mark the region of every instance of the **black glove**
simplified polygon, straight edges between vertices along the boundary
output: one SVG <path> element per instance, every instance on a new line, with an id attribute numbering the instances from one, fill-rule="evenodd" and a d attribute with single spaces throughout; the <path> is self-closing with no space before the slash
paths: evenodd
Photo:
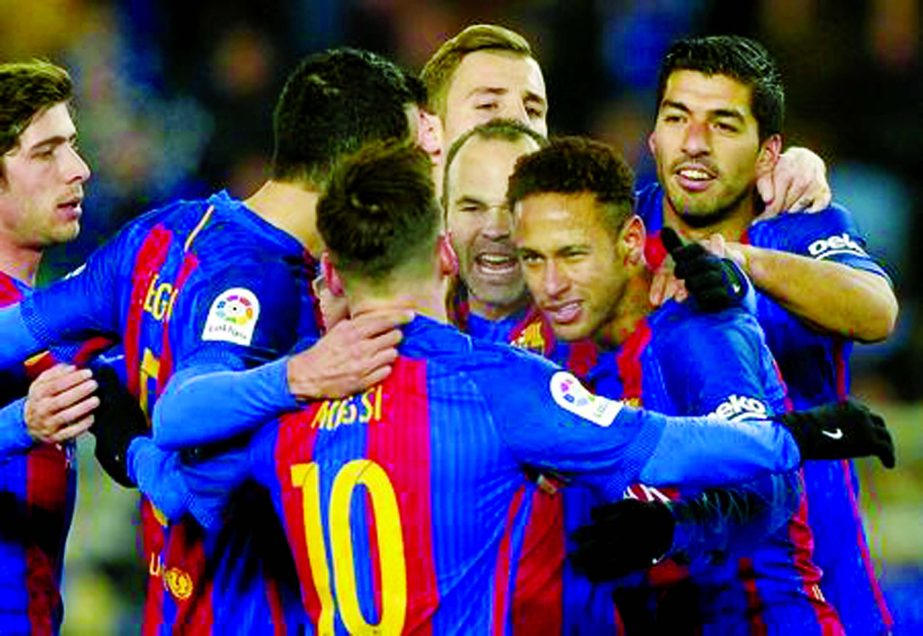
<path id="1" fill-rule="evenodd" d="M 634 499 L 625 499 L 617 502 L 596 507 L 591 512 L 593 523 L 577 529 L 571 536 L 577 546 L 569 556 L 575 570 L 594 582 L 613 580 L 635 571 L 646 570 L 663 558 L 672 545 L 675 522 L 668 506 L 661 502 L 645 502 Z"/>
<path id="2" fill-rule="evenodd" d="M 127 463 L 127 449 L 133 439 L 140 436 L 149 436 L 150 432 L 147 420 L 137 401 L 121 383 L 115 371 L 109 366 L 100 365 L 94 369 L 94 376 L 98 384 L 96 394 L 100 400 L 100 404 L 94 412 L 94 422 L 88 431 L 95 436 L 95 455 L 101 466 L 111 478 L 121 485 L 130 488 L 136 486 L 128 476 Z"/>
<path id="3" fill-rule="evenodd" d="M 807 410 L 776 415 L 772 418 L 782 423 L 791 433 L 799 447 L 803 459 L 841 459 L 870 456 L 877 456 L 885 467 L 892 468 L 896 465 L 893 441 L 883 419 L 860 402 L 849 399 L 843 402 L 827 404 Z"/>
<path id="4" fill-rule="evenodd" d="M 675 262 L 674 275 L 684 281 L 687 290 L 702 311 L 715 312 L 740 304 L 746 295 L 749 283 L 736 264 L 729 259 L 719 257 L 709 252 L 700 244 L 696 242 L 685 244 L 672 228 L 663 227 L 660 235 L 663 244 Z"/>

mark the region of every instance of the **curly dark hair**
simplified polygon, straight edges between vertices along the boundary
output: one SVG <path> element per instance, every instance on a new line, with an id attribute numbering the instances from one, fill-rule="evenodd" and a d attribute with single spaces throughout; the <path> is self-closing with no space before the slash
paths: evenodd
<path id="1" fill-rule="evenodd" d="M 633 184 L 634 180 L 633 172 L 621 156 L 606 144 L 583 137 L 559 137 L 551 140 L 547 146 L 534 153 L 521 156 L 509 181 L 507 199 L 510 209 L 515 209 L 516 203 L 532 195 L 549 193 L 568 194 L 592 194 L 602 207 L 607 228 L 616 234 L 633 212 L 634 202 Z"/>

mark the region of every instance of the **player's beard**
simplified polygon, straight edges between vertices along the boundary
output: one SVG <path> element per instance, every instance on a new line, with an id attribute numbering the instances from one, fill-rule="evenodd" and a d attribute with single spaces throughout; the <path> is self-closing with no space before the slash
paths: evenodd
<path id="1" fill-rule="evenodd" d="M 716 226 L 730 217 L 740 209 L 742 203 L 749 197 L 753 198 L 753 209 L 757 211 L 759 198 L 754 188 L 744 190 L 727 203 L 715 205 L 702 209 L 698 209 L 693 212 L 685 204 L 688 198 L 684 196 L 669 195 L 671 205 L 684 224 L 691 228 L 700 229 Z"/>

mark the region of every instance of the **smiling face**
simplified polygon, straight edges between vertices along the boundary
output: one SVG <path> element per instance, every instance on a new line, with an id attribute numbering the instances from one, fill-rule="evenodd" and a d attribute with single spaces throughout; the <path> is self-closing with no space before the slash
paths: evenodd
<path id="1" fill-rule="evenodd" d="M 524 278 L 535 302 L 551 324 L 556 337 L 566 341 L 577 340 L 597 335 L 617 316 L 618 308 L 631 274 L 624 265 L 618 239 L 605 225 L 596 197 L 590 193 L 567 194 L 544 193 L 527 196 L 516 204 L 516 220 L 515 241 L 522 265 Z"/>
<path id="2" fill-rule="evenodd" d="M 37 114 L 19 137 L 19 143 L 3 156 L 3 175 L 0 181 L 0 234 L 5 242 L 17 247 L 38 250 L 51 245 L 72 240 L 79 232 L 79 220 L 82 213 L 83 183 L 90 177 L 90 170 L 76 148 L 76 130 L 66 104 L 59 103 Z"/>
<path id="3" fill-rule="evenodd" d="M 751 87 L 724 75 L 706 75 L 697 71 L 679 70 L 669 76 L 658 112 L 655 128 L 648 141 L 657 165 L 658 178 L 666 193 L 667 201 L 675 213 L 693 227 L 705 227 L 728 217 L 753 214 L 753 193 L 757 176 L 774 163 L 780 141 L 778 136 L 771 136 L 761 144 L 759 140 L 758 125 L 751 108 Z"/>
<path id="4" fill-rule="evenodd" d="M 459 262 L 460 275 L 469 292 L 469 302 L 474 313 L 491 318 L 501 318 L 515 311 L 524 300 L 526 292 L 511 236 L 511 215 L 506 203 L 507 182 L 519 157 L 539 148 L 533 140 L 527 138 L 511 141 L 473 136 L 460 148 L 450 167 L 447 193 L 447 224 Z"/>
<path id="5" fill-rule="evenodd" d="M 445 143 L 447 147 L 464 132 L 478 125 L 494 119 L 512 119 L 520 121 L 542 135 L 547 135 L 547 98 L 541 68 L 533 58 L 510 52 L 484 50 L 470 53 L 464 57 L 452 75 L 447 91 L 443 119 Z"/>

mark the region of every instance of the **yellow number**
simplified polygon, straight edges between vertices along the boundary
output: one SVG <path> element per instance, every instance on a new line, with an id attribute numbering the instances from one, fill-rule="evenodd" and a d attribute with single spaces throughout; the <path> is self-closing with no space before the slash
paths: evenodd
<path id="1" fill-rule="evenodd" d="M 145 348 L 143 352 L 142 361 L 140 367 L 139 396 L 139 401 L 142 411 L 150 417 L 150 413 L 148 409 L 149 403 L 149 381 L 153 379 L 155 384 L 159 376 L 160 364 L 159 359 L 155 357 L 150 349 Z"/>
<path id="2" fill-rule="evenodd" d="M 368 459 L 350 461 L 334 476 L 328 513 L 333 561 L 335 600 L 332 593 L 322 526 L 319 471 L 316 463 L 294 465 L 290 468 L 293 486 L 302 489 L 305 535 L 312 576 L 321 604 L 321 612 L 318 628 L 319 634 L 332 634 L 335 603 L 345 627 L 352 634 L 399 634 L 404 627 L 407 604 L 407 574 L 398 502 L 392 485 L 383 468 Z M 352 498 L 358 485 L 364 485 L 370 497 L 380 555 L 381 591 L 381 617 L 377 625 L 368 623 L 362 613 L 357 592 L 350 515 Z"/>

